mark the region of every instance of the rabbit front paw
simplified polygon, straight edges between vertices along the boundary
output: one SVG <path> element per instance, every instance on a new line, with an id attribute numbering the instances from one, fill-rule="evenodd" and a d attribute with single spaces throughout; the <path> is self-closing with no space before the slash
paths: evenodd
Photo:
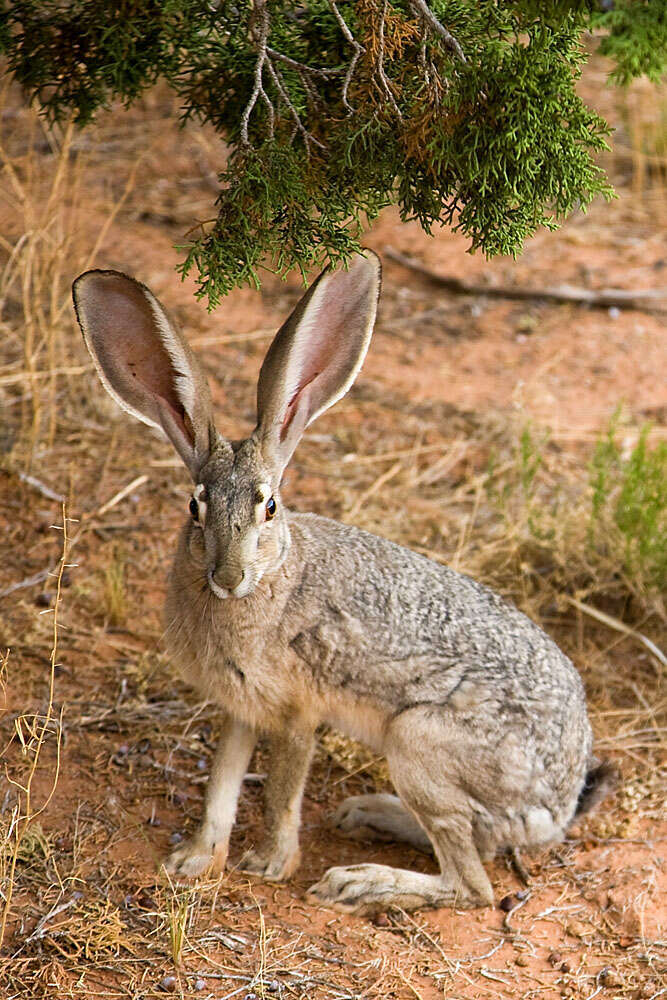
<path id="1" fill-rule="evenodd" d="M 239 865 L 240 871 L 259 876 L 270 881 L 282 881 L 288 879 L 298 867 L 300 860 L 300 851 L 298 846 L 289 849 L 277 851 L 248 850 L 244 855 Z"/>
<path id="2" fill-rule="evenodd" d="M 211 868 L 217 871 L 223 871 L 227 857 L 227 844 L 217 844 L 210 838 L 204 836 L 200 833 L 181 845 L 171 853 L 163 864 L 169 874 L 174 876 L 193 877 L 200 875 Z"/>

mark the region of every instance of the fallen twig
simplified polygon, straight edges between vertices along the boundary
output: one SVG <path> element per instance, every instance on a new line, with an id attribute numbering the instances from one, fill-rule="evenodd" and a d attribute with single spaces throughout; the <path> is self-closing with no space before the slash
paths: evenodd
<path id="1" fill-rule="evenodd" d="M 632 636 L 645 646 L 658 660 L 663 666 L 667 666 L 667 656 L 647 637 L 624 623 L 620 620 L 564 594 L 566 601 L 583 613 L 618 632 Z"/>
<path id="2" fill-rule="evenodd" d="M 47 579 L 51 572 L 51 570 L 47 569 L 15 583 L 0 591 L 0 599 L 8 596 L 18 590 L 32 586 L 42 582 Z"/>
<path id="3" fill-rule="evenodd" d="M 491 286 L 471 283 L 455 277 L 440 274 L 388 246 L 384 250 L 385 256 L 401 265 L 456 294 L 469 295 L 482 295 L 488 297 L 518 300 L 540 300 L 585 305 L 595 308 L 607 308 L 630 309 L 646 311 L 667 312 L 667 306 L 663 307 L 657 304 L 659 300 L 667 299 L 667 289 L 628 290 L 611 288 L 597 291 L 566 285 L 542 288 L 526 288 L 511 286 Z"/>
<path id="4" fill-rule="evenodd" d="M 43 496 L 48 499 L 63 503 L 66 499 L 63 495 L 56 492 L 49 487 L 40 480 L 35 477 L 19 471 L 18 478 L 27 485 L 33 488 Z"/>
<path id="5" fill-rule="evenodd" d="M 92 516 L 98 517 L 107 512 L 117 505 L 117 504 L 134 490 L 145 484 L 149 479 L 148 475 L 144 474 L 134 479 L 99 508 Z"/>

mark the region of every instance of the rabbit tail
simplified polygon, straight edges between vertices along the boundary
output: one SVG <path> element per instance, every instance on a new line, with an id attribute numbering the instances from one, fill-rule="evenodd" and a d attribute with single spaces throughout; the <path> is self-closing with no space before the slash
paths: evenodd
<path id="1" fill-rule="evenodd" d="M 617 787 L 619 777 L 617 769 L 608 761 L 599 762 L 593 757 L 587 772 L 585 781 L 579 795 L 575 812 L 576 818 L 591 811 Z"/>

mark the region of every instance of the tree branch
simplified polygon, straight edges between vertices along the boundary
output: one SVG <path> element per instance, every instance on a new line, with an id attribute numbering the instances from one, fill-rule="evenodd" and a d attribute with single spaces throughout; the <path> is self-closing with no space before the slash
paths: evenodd
<path id="1" fill-rule="evenodd" d="M 384 34 L 386 13 L 388 0 L 384 0 L 378 33 L 379 37 L 379 46 L 377 64 L 377 73 L 385 96 L 389 101 L 398 117 L 402 119 L 402 114 L 395 99 L 391 85 L 384 71 Z"/>
<path id="2" fill-rule="evenodd" d="M 338 23 L 345 38 L 354 49 L 354 53 L 351 61 L 348 67 L 343 85 L 342 94 L 342 103 L 347 109 L 349 113 L 354 113 L 355 109 L 349 104 L 348 97 L 349 88 L 358 60 L 366 50 L 354 37 L 338 8 L 334 0 L 329 0 L 329 5 Z"/>
<path id="3" fill-rule="evenodd" d="M 271 137 L 273 137 L 274 123 L 274 110 L 270 100 L 263 89 L 263 70 L 267 57 L 267 48 L 270 25 L 269 13 L 264 0 L 256 0 L 255 7 L 256 16 L 260 23 L 258 42 L 258 52 L 254 75 L 254 85 L 250 98 L 242 115 L 240 128 L 241 144 L 246 148 L 250 147 L 248 132 L 250 116 L 260 95 L 266 103 L 269 112 Z"/>
<path id="4" fill-rule="evenodd" d="M 565 285 L 553 287 L 537 287 L 531 288 L 511 286 L 490 286 L 470 283 L 454 277 L 440 274 L 422 265 L 417 261 L 398 252 L 388 245 L 384 250 L 385 256 L 406 268 L 422 276 L 455 294 L 472 295 L 519 300 L 529 300 L 540 299 L 547 301 L 585 305 L 595 308 L 603 308 L 634 309 L 649 312 L 667 312 L 667 304 L 661 308 L 661 300 L 667 301 L 667 289 L 630 290 L 609 288 L 597 291 Z"/>
<path id="5" fill-rule="evenodd" d="M 429 7 L 425 0 L 410 0 L 410 4 L 417 13 L 420 14 L 423 20 L 431 29 L 435 33 L 442 38 L 445 44 L 450 51 L 454 52 L 463 64 L 467 64 L 467 59 L 459 42 L 442 24 Z"/>

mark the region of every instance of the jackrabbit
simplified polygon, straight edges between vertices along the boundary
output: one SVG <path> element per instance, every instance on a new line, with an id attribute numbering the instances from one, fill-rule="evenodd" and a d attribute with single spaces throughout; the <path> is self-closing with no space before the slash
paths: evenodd
<path id="1" fill-rule="evenodd" d="M 116 401 L 139 420 L 165 431 L 191 474 L 194 489 L 169 578 L 166 610 L 168 646 L 188 681 L 223 709 L 222 731 L 208 786 L 203 821 L 192 839 L 175 850 L 165 864 L 172 874 L 192 876 L 225 864 L 240 788 L 259 734 L 269 736 L 271 753 L 265 789 L 265 836 L 261 845 L 244 856 L 242 869 L 275 880 L 287 879 L 299 864 L 300 808 L 317 726 L 326 721 L 386 756 L 397 795 L 365 795 L 346 800 L 334 818 L 340 832 L 402 839 L 422 848 L 430 842 L 441 870 L 438 876 L 372 864 L 330 868 L 309 893 L 312 900 L 357 913 L 371 913 L 395 905 L 404 908 L 489 905 L 494 899 L 483 861 L 502 849 L 541 846 L 560 839 L 575 815 L 603 796 L 610 783 L 609 770 L 594 761 L 582 683 L 573 665 L 537 625 L 484 586 L 390 541 L 321 516 L 288 512 L 281 503 L 280 488 L 284 470 L 305 428 L 350 388 L 367 353 L 376 314 L 381 272 L 379 258 L 368 252 L 353 259 L 348 271 L 326 269 L 311 286 L 273 340 L 259 373 L 256 428 L 244 441 L 228 441 L 215 430 L 207 381 L 190 349 L 148 287 L 115 271 L 87 271 L 72 288 L 77 316 L 102 383 Z"/>

